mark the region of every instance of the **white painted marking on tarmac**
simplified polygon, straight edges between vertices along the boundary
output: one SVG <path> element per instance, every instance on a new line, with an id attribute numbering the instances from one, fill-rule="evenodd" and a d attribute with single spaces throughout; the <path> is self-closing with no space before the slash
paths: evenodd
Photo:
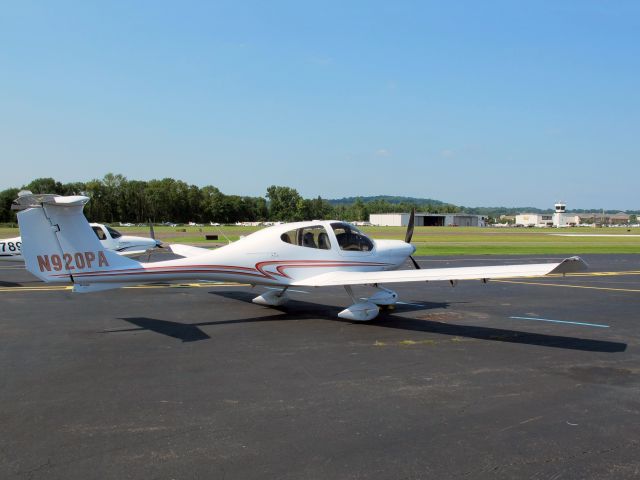
<path id="1" fill-rule="evenodd" d="M 609 328 L 609 325 L 590 323 L 583 322 L 567 321 L 548 319 L 541 318 L 535 317 L 528 317 L 510 316 L 509 319 L 525 320 L 540 321 L 556 323 L 565 324 L 569 324 L 583 326 L 588 326 L 602 328 Z"/>
<path id="2" fill-rule="evenodd" d="M 400 301 L 396 301 L 395 304 L 400 305 L 405 305 L 412 306 L 423 307 L 427 305 L 416 303 L 411 303 Z M 369 300 L 369 298 L 367 297 L 360 297 L 360 300 L 365 301 Z"/>
<path id="3" fill-rule="evenodd" d="M 640 237 L 640 234 L 627 234 L 623 233 L 617 234 L 568 234 L 550 233 L 549 235 L 553 236 L 574 237 L 613 237 L 617 238 L 634 237 Z"/>

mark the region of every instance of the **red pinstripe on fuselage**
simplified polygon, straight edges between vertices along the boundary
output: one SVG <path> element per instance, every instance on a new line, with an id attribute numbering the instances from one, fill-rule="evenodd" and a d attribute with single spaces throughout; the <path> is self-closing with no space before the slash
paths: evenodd
<path id="1" fill-rule="evenodd" d="M 206 265 L 162 266 L 158 267 L 146 266 L 142 268 L 122 269 L 103 271 L 76 272 L 72 274 L 74 281 L 90 283 L 92 280 L 109 278 L 108 282 L 130 282 L 162 280 L 162 277 L 166 275 L 172 278 L 182 274 L 187 278 L 193 278 L 194 274 L 203 274 L 202 279 L 221 280 L 226 281 L 239 279 L 246 282 L 276 284 L 288 284 L 292 278 L 284 270 L 291 268 L 302 268 L 321 269 L 325 268 L 340 269 L 346 269 L 368 267 L 379 269 L 391 266 L 391 264 L 378 262 L 368 262 L 329 260 L 278 260 L 258 262 L 253 268 L 240 266 L 226 265 Z M 54 275 L 59 278 L 68 277 L 67 273 Z M 266 270 L 272 267 L 276 270 Z"/>

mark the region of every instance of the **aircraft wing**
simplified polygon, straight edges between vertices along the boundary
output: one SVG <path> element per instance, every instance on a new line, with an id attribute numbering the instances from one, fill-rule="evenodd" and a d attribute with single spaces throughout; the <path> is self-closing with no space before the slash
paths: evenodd
<path id="1" fill-rule="evenodd" d="M 205 248 L 197 247 L 181 244 L 170 244 L 169 247 L 172 253 L 182 257 L 195 257 L 210 254 L 212 250 Z"/>
<path id="2" fill-rule="evenodd" d="M 525 277 L 536 277 L 551 274 L 563 274 L 584 271 L 589 267 L 580 257 L 570 257 L 559 263 L 529 264 L 490 266 L 442 268 L 410 270 L 376 271 L 366 272 L 338 271 L 325 273 L 296 282 L 291 285 L 300 286 L 311 286 L 315 287 L 326 286 L 355 285 L 389 283 L 433 281 L 450 281 L 480 279 L 491 279 Z"/>

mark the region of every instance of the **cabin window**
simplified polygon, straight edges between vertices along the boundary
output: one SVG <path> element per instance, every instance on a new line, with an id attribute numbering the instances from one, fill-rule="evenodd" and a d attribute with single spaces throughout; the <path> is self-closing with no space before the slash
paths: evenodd
<path id="1" fill-rule="evenodd" d="M 281 235 L 281 240 L 286 243 L 293 244 L 297 244 L 297 241 L 296 230 L 292 230 Z"/>
<path id="2" fill-rule="evenodd" d="M 373 242 L 365 235 L 352 225 L 345 223 L 332 223 L 331 225 L 334 231 L 336 238 L 341 249 L 347 251 L 358 251 L 367 252 L 373 250 Z"/>
<path id="3" fill-rule="evenodd" d="M 283 242 L 305 247 L 327 250 L 331 249 L 331 246 L 329 238 L 325 228 L 318 225 L 319 226 L 314 226 L 297 229 L 289 231 L 281 235 L 281 239 Z"/>
<path id="4" fill-rule="evenodd" d="M 106 226 L 106 227 L 110 234 L 113 239 L 118 238 L 122 236 L 122 234 L 116 230 L 108 226 Z"/>
<path id="5" fill-rule="evenodd" d="M 106 239 L 106 235 L 100 226 L 93 226 L 92 228 L 94 232 L 99 240 L 104 240 Z"/>

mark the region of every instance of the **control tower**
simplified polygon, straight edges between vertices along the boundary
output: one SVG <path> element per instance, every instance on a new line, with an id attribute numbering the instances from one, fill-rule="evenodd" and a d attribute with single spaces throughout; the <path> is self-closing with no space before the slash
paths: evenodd
<path id="1" fill-rule="evenodd" d="M 569 219 L 566 214 L 566 204 L 563 202 L 557 202 L 555 205 L 555 212 L 553 215 L 553 226 L 558 228 L 561 227 L 565 227 L 570 226 L 571 221 L 574 218 Z"/>

